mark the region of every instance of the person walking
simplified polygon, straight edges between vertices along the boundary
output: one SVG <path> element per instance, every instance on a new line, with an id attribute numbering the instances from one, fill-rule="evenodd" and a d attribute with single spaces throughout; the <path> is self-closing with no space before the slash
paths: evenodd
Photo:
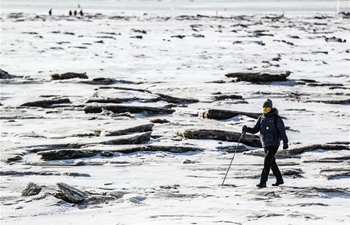
<path id="1" fill-rule="evenodd" d="M 283 149 L 288 149 L 288 139 L 286 134 L 285 127 L 284 123 L 282 119 L 278 114 L 278 110 L 275 108 L 273 108 L 273 104 L 271 100 L 267 99 L 263 104 L 263 113 L 258 119 L 254 127 L 247 127 L 245 124 L 242 128 L 242 132 L 246 132 L 254 134 L 260 131 L 260 137 L 261 143 L 265 153 L 264 163 L 264 167 L 261 174 L 260 183 L 255 186 L 261 188 L 265 188 L 268 179 L 270 168 L 276 178 L 276 183 L 271 186 L 278 186 L 284 183 L 281 173 L 276 163 L 275 156 L 280 145 L 280 141 L 283 140 Z"/>

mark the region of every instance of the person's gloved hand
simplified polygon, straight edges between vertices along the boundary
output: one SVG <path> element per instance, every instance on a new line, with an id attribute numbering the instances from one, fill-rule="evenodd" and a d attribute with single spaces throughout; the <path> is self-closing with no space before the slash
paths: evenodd
<path id="1" fill-rule="evenodd" d="M 288 147 L 288 143 L 284 143 L 283 145 L 283 149 L 288 149 L 289 145 Z"/>
<path id="2" fill-rule="evenodd" d="M 242 128 L 242 133 L 245 133 L 247 130 L 247 126 L 245 124 Z"/>

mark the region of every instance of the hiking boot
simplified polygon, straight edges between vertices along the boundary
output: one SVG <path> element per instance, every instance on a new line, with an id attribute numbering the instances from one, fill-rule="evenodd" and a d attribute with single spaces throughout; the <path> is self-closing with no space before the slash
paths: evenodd
<path id="1" fill-rule="evenodd" d="M 256 185 L 258 188 L 265 188 L 266 187 L 266 183 L 260 183 Z"/>
<path id="2" fill-rule="evenodd" d="M 276 181 L 276 183 L 274 184 L 271 185 L 273 186 L 278 186 L 285 183 L 284 182 L 283 180 L 281 181 Z"/>

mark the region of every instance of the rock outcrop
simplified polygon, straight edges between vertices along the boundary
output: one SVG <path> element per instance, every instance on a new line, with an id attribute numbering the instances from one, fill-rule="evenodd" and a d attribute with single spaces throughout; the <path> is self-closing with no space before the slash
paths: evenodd
<path id="1" fill-rule="evenodd" d="M 85 114 L 86 113 L 100 113 L 105 109 L 110 111 L 114 113 L 122 113 L 126 112 L 135 113 L 139 113 L 160 114 L 172 114 L 176 110 L 163 107 L 140 106 L 127 105 L 111 104 L 109 104 L 101 105 L 103 104 L 99 105 L 89 105 L 84 107 Z"/>
<path id="2" fill-rule="evenodd" d="M 88 79 L 88 75 L 87 77 L 86 72 L 84 73 L 66 72 L 68 73 L 56 74 L 52 74 L 51 77 L 52 80 L 61 80 L 77 78 L 84 79 Z"/>
<path id="3" fill-rule="evenodd" d="M 71 103 L 70 99 L 68 98 L 55 98 L 51 99 L 46 99 L 30 102 L 24 103 L 19 106 L 34 107 L 38 107 L 47 108 L 53 106 L 51 105 L 62 104 L 68 103 L 67 104 Z"/>
<path id="4" fill-rule="evenodd" d="M 282 81 L 286 81 L 288 76 L 293 72 L 289 71 L 245 71 L 243 72 L 239 72 L 229 73 L 225 75 L 228 78 L 236 78 L 238 82 L 239 81 L 245 81 L 258 83 L 259 82 L 265 82 Z"/>
<path id="5" fill-rule="evenodd" d="M 245 115 L 253 118 L 258 119 L 261 114 L 262 113 L 252 113 L 240 111 L 225 110 L 217 109 L 209 109 L 205 111 L 200 113 L 199 116 L 206 119 L 213 119 L 222 120 L 227 119 L 240 115 Z"/>
<path id="6" fill-rule="evenodd" d="M 36 184 L 32 182 L 29 182 L 25 188 L 26 189 L 22 190 L 22 196 L 30 196 L 39 194 L 41 192 L 42 188 Z"/>
<path id="7" fill-rule="evenodd" d="M 226 141 L 231 141 L 238 142 L 239 139 L 241 135 L 241 133 L 222 130 L 200 129 L 188 129 L 181 131 L 177 132 L 177 135 L 190 139 L 210 139 Z M 243 143 L 250 146 L 257 147 L 261 147 L 261 143 L 259 137 L 255 135 L 246 134 L 241 140 L 241 143 Z"/>

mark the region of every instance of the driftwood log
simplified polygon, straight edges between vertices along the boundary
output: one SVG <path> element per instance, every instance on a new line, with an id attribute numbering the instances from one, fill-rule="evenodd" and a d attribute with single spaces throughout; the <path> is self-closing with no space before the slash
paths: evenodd
<path id="1" fill-rule="evenodd" d="M 177 135 L 190 139 L 212 139 L 216 140 L 229 141 L 238 142 L 239 139 L 241 135 L 241 133 L 222 130 L 199 129 L 188 129 L 181 131 L 177 132 Z M 255 135 L 246 134 L 241 140 L 241 143 L 251 146 L 256 147 L 261 147 L 261 143 L 259 137 Z"/>
<path id="2" fill-rule="evenodd" d="M 238 82 L 239 81 L 258 82 L 267 82 L 280 81 L 284 81 L 288 78 L 287 77 L 293 72 L 289 71 L 250 71 L 248 72 L 239 72 L 229 73 L 225 75 L 228 78 L 236 78 Z"/>

